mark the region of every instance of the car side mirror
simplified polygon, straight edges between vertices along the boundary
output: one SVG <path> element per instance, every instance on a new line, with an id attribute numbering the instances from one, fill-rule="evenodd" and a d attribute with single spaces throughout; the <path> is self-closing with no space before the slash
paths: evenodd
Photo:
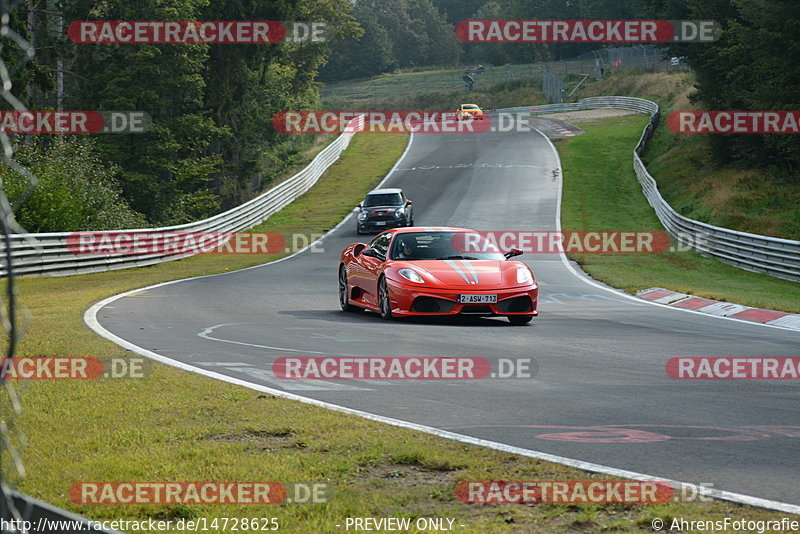
<path id="1" fill-rule="evenodd" d="M 355 207 L 360 208 L 362 207 L 362 204 L 361 203 L 357 203 Z"/>
<path id="2" fill-rule="evenodd" d="M 365 248 L 361 253 L 365 256 L 372 257 L 380 259 L 380 255 L 375 249 L 369 248 Z"/>
<path id="3" fill-rule="evenodd" d="M 366 244 L 361 243 L 357 243 L 353 249 L 353 254 L 356 258 L 357 257 L 366 249 Z"/>
<path id="4" fill-rule="evenodd" d="M 504 254 L 507 260 L 508 259 L 518 256 L 523 254 L 523 251 L 519 249 L 515 248 L 514 248 Z"/>
<path id="5" fill-rule="evenodd" d="M 407 205 L 411 205 L 414 203 L 411 200 L 407 200 L 406 203 Z"/>

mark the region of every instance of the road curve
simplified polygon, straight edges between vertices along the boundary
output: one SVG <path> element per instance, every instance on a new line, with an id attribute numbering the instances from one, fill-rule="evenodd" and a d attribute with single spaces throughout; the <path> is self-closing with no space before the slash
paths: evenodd
<path id="1" fill-rule="evenodd" d="M 511 327 L 505 319 L 476 319 L 467 321 L 407 320 L 388 324 L 372 314 L 347 314 L 337 308 L 336 273 L 339 251 L 358 239 L 352 217 L 322 240 L 322 252 L 307 251 L 280 262 L 233 273 L 155 287 L 120 298 L 94 311 L 100 327 L 129 343 L 184 364 L 329 403 L 517 447 L 694 484 L 711 484 L 712 488 L 800 506 L 797 475 L 800 464 L 800 430 L 797 381 L 681 381 L 668 378 L 664 364 L 672 356 L 798 356 L 800 333 L 678 310 L 637 300 L 579 276 L 559 255 L 532 254 L 519 258 L 533 268 L 541 286 L 540 316 L 528 327 Z M 417 135 L 384 185 L 402 187 L 414 202 L 416 225 L 464 226 L 482 230 L 557 230 L 561 182 L 558 159 L 548 141 L 537 132 L 524 128 L 507 133 Z M 464 356 L 533 359 L 538 371 L 534 379 L 489 379 L 473 381 L 291 381 L 275 379 L 270 364 L 278 357 L 292 355 L 377 356 Z"/>

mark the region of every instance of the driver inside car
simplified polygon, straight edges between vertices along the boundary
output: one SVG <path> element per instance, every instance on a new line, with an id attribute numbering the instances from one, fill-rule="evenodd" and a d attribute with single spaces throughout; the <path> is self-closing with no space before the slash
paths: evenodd
<path id="1" fill-rule="evenodd" d="M 416 259 L 416 253 L 415 248 L 410 239 L 402 239 L 398 244 L 398 255 L 397 259 Z"/>

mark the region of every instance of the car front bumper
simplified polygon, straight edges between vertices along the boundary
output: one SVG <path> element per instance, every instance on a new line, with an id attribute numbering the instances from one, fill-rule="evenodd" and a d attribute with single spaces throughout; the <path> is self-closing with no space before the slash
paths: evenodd
<path id="1" fill-rule="evenodd" d="M 381 232 L 387 229 L 400 227 L 404 227 L 407 223 L 405 217 L 400 219 L 387 221 L 372 221 L 368 220 L 362 221 L 358 221 L 358 227 L 361 232 Z"/>
<path id="2" fill-rule="evenodd" d="M 499 316 L 538 316 L 538 285 L 534 284 L 520 287 L 474 290 L 469 288 L 443 289 L 401 283 L 395 280 L 390 280 L 388 285 L 392 306 L 392 314 L 396 316 L 427 316 L 462 315 Z M 487 304 L 466 304 L 457 302 L 459 294 L 497 294 L 497 303 Z"/>

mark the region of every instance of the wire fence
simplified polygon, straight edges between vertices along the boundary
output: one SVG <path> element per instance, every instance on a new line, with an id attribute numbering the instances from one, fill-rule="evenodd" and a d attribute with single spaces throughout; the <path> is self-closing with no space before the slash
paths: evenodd
<path id="1" fill-rule="evenodd" d="M 11 525 L 17 525 L 29 519 L 30 511 L 29 507 L 20 507 L 19 502 L 14 499 L 14 489 L 18 487 L 26 472 L 22 457 L 26 439 L 19 427 L 22 406 L 18 390 L 12 382 L 0 374 L 0 388 L 2 395 L 0 402 L 1 417 L 0 424 L 0 519 Z M 4 291 L 0 295 L 3 327 L 6 334 L 6 358 L 15 357 L 19 337 L 23 327 L 24 317 L 16 300 L 15 287 L 15 273 L 9 244 L 12 235 L 23 231 L 16 222 L 12 208 L 2 189 L 0 189 L 0 223 L 2 227 L 2 241 L 6 245 L 0 261 L 6 274 Z M 34 47 L 10 26 L 12 8 L 7 0 L 0 1 L 0 75 L 2 108 L 17 111 L 27 110 L 22 102 L 13 92 L 14 85 L 12 80 L 34 56 Z M 3 163 L 13 169 L 28 181 L 28 195 L 36 184 L 36 177 L 12 158 L 17 140 L 0 131 L 0 142 Z"/>
<path id="2" fill-rule="evenodd" d="M 23 414 L 21 387 L 16 386 L 1 373 L 0 378 L 0 531 L 4 534 L 26 534 L 45 525 L 60 525 L 60 532 L 82 531 L 87 532 L 115 532 L 98 530 L 84 518 L 23 494 L 18 490 L 27 470 L 22 458 L 27 439 L 20 427 L 20 420 Z M 30 171 L 14 159 L 15 148 L 24 138 L 0 131 L 0 157 L 3 164 L 24 178 L 27 183 L 26 191 L 16 199 L 14 208 L 10 203 L 0 182 L 0 222 L 2 234 L 0 253 L 0 269 L 5 275 L 0 293 L 0 318 L 5 334 L 5 354 L 1 368 L 5 370 L 5 363 L 16 357 L 18 342 L 26 326 L 28 314 L 18 301 L 16 294 L 16 262 L 11 244 L 15 237 L 26 232 L 17 222 L 14 213 L 32 193 L 38 181 Z M 0 110 L 18 112 L 27 111 L 22 99 L 13 93 L 20 70 L 35 57 L 35 47 L 23 34 L 11 27 L 13 11 L 26 10 L 28 24 L 37 24 L 37 14 L 32 2 L 27 5 L 21 1 L 0 0 L 0 99 Z M 60 521 L 70 521 L 69 527 Z M 15 383 L 24 384 L 24 380 Z"/>

